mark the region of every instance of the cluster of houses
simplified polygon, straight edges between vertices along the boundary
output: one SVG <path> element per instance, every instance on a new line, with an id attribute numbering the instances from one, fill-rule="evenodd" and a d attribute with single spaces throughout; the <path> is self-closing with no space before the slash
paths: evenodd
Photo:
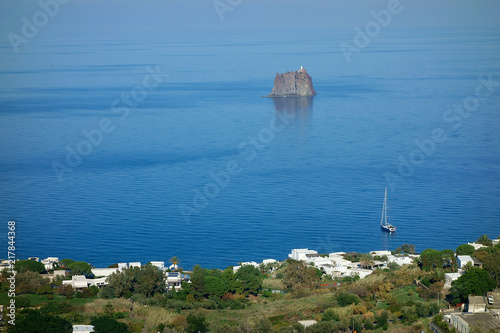
<path id="1" fill-rule="evenodd" d="M 70 280 L 63 280 L 62 285 L 70 285 L 75 289 L 80 289 L 95 286 L 100 288 L 108 285 L 108 278 L 110 275 L 123 269 L 137 267 L 142 267 L 141 262 L 132 262 L 128 263 L 118 263 L 117 267 L 111 268 L 92 268 L 91 271 L 95 278 L 88 278 L 84 275 L 73 275 Z M 189 275 L 172 271 L 178 268 L 176 263 L 166 267 L 164 261 L 151 261 L 150 264 L 165 272 L 164 273 L 168 292 L 174 288 L 179 289 L 183 281 L 189 282 L 190 280 Z M 28 260 L 40 261 L 48 272 L 53 270 L 53 273 L 47 274 L 42 274 L 43 277 L 48 278 L 52 281 L 60 277 L 67 277 L 67 270 L 63 269 L 53 269 L 58 267 L 59 258 L 55 257 L 49 257 L 41 260 L 37 257 L 29 257 Z M 1 270 L 10 266 L 10 262 L 7 260 L 0 260 L 0 270 Z"/>
<path id="2" fill-rule="evenodd" d="M 369 253 L 374 257 L 387 257 L 387 261 L 379 261 L 375 260 L 368 263 L 353 262 L 345 258 L 350 253 L 342 252 L 329 253 L 328 256 L 321 256 L 316 250 L 302 249 L 293 249 L 288 257 L 292 259 L 305 262 L 323 271 L 327 274 L 333 277 L 352 277 L 359 276 L 360 278 L 364 278 L 373 272 L 373 269 L 385 267 L 390 263 L 395 263 L 399 265 L 411 264 L 418 255 L 406 254 L 408 255 L 392 255 L 390 251 L 373 251 Z"/>

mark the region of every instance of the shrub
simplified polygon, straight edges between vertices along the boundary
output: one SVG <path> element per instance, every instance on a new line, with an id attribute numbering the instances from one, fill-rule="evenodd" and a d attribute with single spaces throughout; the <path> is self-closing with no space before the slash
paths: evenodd
<path id="1" fill-rule="evenodd" d="M 340 292 L 337 297 L 338 304 L 343 307 L 353 304 L 357 305 L 361 301 L 359 297 L 359 296 L 346 292 Z"/>

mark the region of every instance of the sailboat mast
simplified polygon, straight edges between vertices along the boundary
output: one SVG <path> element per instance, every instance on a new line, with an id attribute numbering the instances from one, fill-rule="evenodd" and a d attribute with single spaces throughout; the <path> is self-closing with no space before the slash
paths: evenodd
<path id="1" fill-rule="evenodd" d="M 387 187 L 385 190 L 385 194 L 384 199 L 382 213 L 380 225 L 386 225 L 387 223 Z M 385 224 L 384 223 L 385 221 Z"/>

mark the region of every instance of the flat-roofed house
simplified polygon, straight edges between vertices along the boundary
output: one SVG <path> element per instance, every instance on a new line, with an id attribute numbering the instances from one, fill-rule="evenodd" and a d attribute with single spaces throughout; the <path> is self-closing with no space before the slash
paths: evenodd
<path id="1" fill-rule="evenodd" d="M 159 269 L 163 270 L 165 266 L 165 262 L 163 261 L 151 261 L 150 264 L 158 268 Z"/>
<path id="2" fill-rule="evenodd" d="M 457 262 L 459 269 L 463 269 L 463 268 L 466 264 L 470 262 L 472 266 L 473 264 L 474 266 L 474 261 L 471 256 L 467 255 L 461 255 L 457 256 Z"/>
<path id="3" fill-rule="evenodd" d="M 94 326 L 92 325 L 73 325 L 73 333 L 93 333 L 94 331 Z"/>
<path id="4" fill-rule="evenodd" d="M 130 268 L 136 267 L 141 268 L 141 263 L 139 262 L 130 262 L 129 265 Z"/>
<path id="5" fill-rule="evenodd" d="M 299 261 L 306 261 L 310 260 L 310 258 L 315 256 L 315 257 L 319 256 L 316 250 L 310 250 L 306 248 L 307 249 L 292 249 L 291 254 L 288 255 L 289 258 Z"/>
<path id="6" fill-rule="evenodd" d="M 483 296 L 470 296 L 469 295 L 468 300 L 467 312 L 477 313 L 480 312 L 485 312 L 486 310 L 486 306 L 487 306 Z"/>
<path id="7" fill-rule="evenodd" d="M 91 270 L 95 277 L 107 277 L 114 273 L 119 271 L 119 268 L 94 268 Z"/>

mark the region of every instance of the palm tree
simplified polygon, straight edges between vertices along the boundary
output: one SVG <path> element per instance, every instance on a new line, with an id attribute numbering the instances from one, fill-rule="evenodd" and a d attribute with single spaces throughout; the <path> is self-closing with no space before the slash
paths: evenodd
<path id="1" fill-rule="evenodd" d="M 488 235 L 484 234 L 486 235 L 482 235 L 477 239 L 476 243 L 478 243 L 486 246 L 490 246 L 492 245 L 492 241 L 489 239 Z"/>
<path id="2" fill-rule="evenodd" d="M 181 262 L 178 258 L 179 257 L 174 256 L 168 261 L 170 262 L 174 265 L 174 269 L 177 269 L 178 268 L 177 264 Z"/>
<path id="3" fill-rule="evenodd" d="M 372 256 L 368 253 L 364 254 L 362 254 L 360 258 L 360 263 L 362 268 L 371 267 L 373 266 L 374 262 Z"/>

